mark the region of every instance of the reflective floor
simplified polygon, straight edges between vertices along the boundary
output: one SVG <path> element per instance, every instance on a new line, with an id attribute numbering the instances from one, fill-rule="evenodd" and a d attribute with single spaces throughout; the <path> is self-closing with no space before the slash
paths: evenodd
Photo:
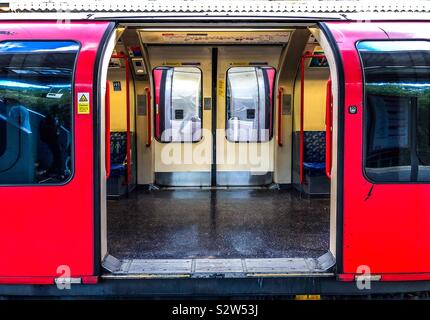
<path id="1" fill-rule="evenodd" d="M 187 190 L 175 191 L 169 190 L 147 191 L 138 190 L 123 199 L 108 201 L 108 252 L 119 259 L 173 259 L 196 258 L 259 258 L 318 257 L 329 250 L 329 199 L 310 199 L 302 198 L 296 192 L 280 190 Z"/>

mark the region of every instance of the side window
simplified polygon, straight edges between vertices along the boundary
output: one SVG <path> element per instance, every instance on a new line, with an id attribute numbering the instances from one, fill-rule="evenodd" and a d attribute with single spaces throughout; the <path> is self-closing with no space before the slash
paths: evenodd
<path id="1" fill-rule="evenodd" d="M 0 43 L 0 184 L 57 184 L 65 182 L 71 177 L 73 168 L 72 147 L 73 133 L 72 129 L 73 107 L 72 87 L 75 62 L 80 47 L 76 42 L 64 41 L 11 41 Z"/>
<path id="2" fill-rule="evenodd" d="M 1 100 L 0 103 L 0 159 L 6 150 L 6 137 L 7 139 L 6 133 L 7 135 L 6 126 L 6 120 L 5 107 Z"/>
<path id="3" fill-rule="evenodd" d="M 232 67 L 227 71 L 226 131 L 227 139 L 232 142 L 265 142 L 271 139 L 273 132 L 273 89 L 275 73 L 275 69 L 270 67 Z"/>
<path id="4" fill-rule="evenodd" d="M 364 110 L 365 126 L 364 169 L 368 178 L 376 182 L 419 182 L 430 181 L 430 42 L 424 41 L 363 41 L 357 45 L 361 58 L 364 72 L 365 90 L 365 106 Z"/>
<path id="5" fill-rule="evenodd" d="M 196 142 L 202 139 L 202 73 L 200 69 L 195 67 L 158 67 L 153 70 L 155 89 L 155 138 L 161 142 Z"/>

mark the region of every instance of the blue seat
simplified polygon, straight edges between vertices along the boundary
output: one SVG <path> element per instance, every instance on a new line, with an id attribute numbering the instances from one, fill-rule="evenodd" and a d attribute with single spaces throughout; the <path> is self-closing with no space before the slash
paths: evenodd
<path id="1" fill-rule="evenodd" d="M 126 132 L 111 132 L 110 137 L 110 145 L 111 151 L 110 149 L 111 155 L 110 153 L 111 161 L 111 176 L 124 176 L 126 172 L 126 166 L 127 168 L 126 159 L 126 138 L 127 140 Z"/>
<path id="2" fill-rule="evenodd" d="M 313 176 L 318 175 L 324 175 L 326 166 L 325 163 L 326 134 L 325 131 L 304 131 L 304 167 L 306 174 Z"/>

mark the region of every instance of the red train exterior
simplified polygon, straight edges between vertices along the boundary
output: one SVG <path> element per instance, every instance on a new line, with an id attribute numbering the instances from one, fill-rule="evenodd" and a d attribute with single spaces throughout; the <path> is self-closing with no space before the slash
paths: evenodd
<path id="1" fill-rule="evenodd" d="M 31 283 L 52 284 L 59 265 L 67 264 L 71 266 L 72 273 L 90 282 L 94 282 L 95 271 L 94 262 L 94 229 L 93 126 L 93 114 L 79 116 L 74 112 L 75 154 L 75 172 L 71 181 L 61 186 L 32 186 L 0 187 L 2 201 L 0 230 L 2 258 L 0 262 L 0 283 Z M 93 92 L 94 68 L 98 48 L 109 23 L 73 23 L 68 28 L 54 22 L 34 23 L 8 22 L 1 25 L 9 32 L 1 34 L 1 41 L 12 40 L 74 40 L 80 44 L 80 50 L 76 67 L 74 83 L 74 92 Z"/>
<path id="2" fill-rule="evenodd" d="M 0 21 L 0 41 L 13 40 L 75 40 L 80 46 L 76 67 L 73 88 L 75 104 L 73 132 L 75 136 L 74 145 L 75 168 L 73 178 L 62 186 L 0 186 L 0 290 L 4 295 L 7 291 L 6 285 L 32 285 L 36 284 L 53 285 L 60 275 L 57 269 L 59 265 L 70 265 L 71 278 L 80 278 L 85 285 L 105 288 L 107 280 L 101 279 L 99 231 L 100 224 L 97 189 L 97 179 L 100 173 L 95 145 L 98 120 L 98 75 L 99 61 L 107 40 L 114 29 L 115 21 L 74 21 L 66 26 L 55 22 L 32 22 Z M 430 208 L 429 203 L 430 183 L 387 184 L 373 184 L 363 175 L 363 72 L 356 44 L 361 40 L 409 40 L 413 39 L 430 40 L 429 22 L 320 22 L 319 26 L 331 43 L 336 58 L 339 80 L 339 113 L 338 168 L 336 256 L 336 273 L 331 282 L 340 285 L 355 281 L 359 265 L 368 265 L 381 282 L 418 284 L 430 289 L 430 249 Z M 78 92 L 90 92 L 90 114 L 84 115 L 76 113 Z M 357 106 L 357 114 L 349 113 L 349 106 Z"/>

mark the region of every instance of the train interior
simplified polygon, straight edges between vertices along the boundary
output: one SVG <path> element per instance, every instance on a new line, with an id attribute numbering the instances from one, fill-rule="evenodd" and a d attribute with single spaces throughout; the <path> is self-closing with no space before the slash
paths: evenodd
<path id="1" fill-rule="evenodd" d="M 102 219 L 102 263 L 107 277 L 190 276 L 248 276 L 265 274 L 330 273 L 334 265 L 335 218 L 332 191 L 335 171 L 331 162 L 331 133 L 332 91 L 330 73 L 332 63 L 320 42 L 321 34 L 317 28 L 260 29 L 222 28 L 152 28 L 130 26 L 118 29 L 111 46 L 112 54 L 108 59 L 105 103 L 106 119 L 105 129 L 107 178 L 102 193 L 106 202 Z"/>

